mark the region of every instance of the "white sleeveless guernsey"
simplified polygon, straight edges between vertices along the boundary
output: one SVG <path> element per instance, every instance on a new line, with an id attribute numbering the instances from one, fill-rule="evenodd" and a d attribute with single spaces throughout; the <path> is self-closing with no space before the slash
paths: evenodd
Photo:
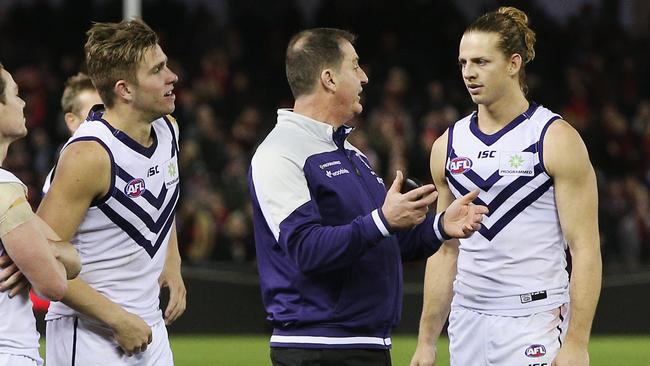
<path id="1" fill-rule="evenodd" d="M 32 303 L 27 292 L 23 290 L 20 294 L 10 299 L 7 292 L 0 292 L 0 353 L 25 356 L 35 360 L 39 365 L 42 361 L 39 354 L 39 334 L 36 329 L 35 320 L 32 308 Z M 25 195 L 27 192 L 27 187 L 15 176 L 11 173 L 1 168 L 0 169 L 0 184 L 7 183 L 17 183 L 24 187 Z M 5 251 L 1 241 L 0 242 L 0 255 L 4 255 Z"/>
<path id="2" fill-rule="evenodd" d="M 112 173 L 111 186 L 106 196 L 92 203 L 71 242 L 80 253 L 82 268 L 79 277 L 99 292 L 128 311 L 139 316 L 151 326 L 163 318 L 159 307 L 159 290 L 158 279 L 163 268 L 179 193 L 178 146 L 178 128 L 166 116 L 153 121 L 151 129 L 154 142 L 151 146 L 145 148 L 120 131 L 115 129 L 102 118 L 103 110 L 94 107 L 88 118 L 79 128 L 64 147 L 79 141 L 95 141 L 104 147 L 110 156 Z M 63 316 L 76 315 L 76 312 L 62 303 L 52 303 L 45 320 L 55 319 Z"/>
<path id="3" fill-rule="evenodd" d="M 565 251 L 567 247 L 561 229 L 555 201 L 553 181 L 544 168 L 543 159 L 543 139 L 549 124 L 561 117 L 541 106 L 531 103 L 530 108 L 495 134 L 487 135 L 479 131 L 476 112 L 455 123 L 449 130 L 446 167 L 445 173 L 448 185 L 454 196 L 459 197 L 479 187 L 480 193 L 475 203 L 488 206 L 490 213 L 484 219 L 481 229 L 469 238 L 460 240 L 460 250 L 452 306 L 459 306 L 494 315 L 522 316 L 551 309 L 569 301 Z"/>

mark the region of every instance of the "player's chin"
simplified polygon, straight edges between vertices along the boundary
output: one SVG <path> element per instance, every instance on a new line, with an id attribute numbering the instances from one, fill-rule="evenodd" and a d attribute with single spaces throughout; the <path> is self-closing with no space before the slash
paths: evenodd
<path id="1" fill-rule="evenodd" d="M 173 113 L 175 109 L 175 104 L 172 102 L 171 104 L 167 104 L 162 112 L 164 113 L 161 113 L 165 115 Z"/>

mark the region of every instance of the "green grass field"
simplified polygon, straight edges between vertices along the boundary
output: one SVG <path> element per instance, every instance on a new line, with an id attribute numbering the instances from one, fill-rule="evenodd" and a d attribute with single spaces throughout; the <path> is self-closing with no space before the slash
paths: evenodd
<path id="1" fill-rule="evenodd" d="M 268 336 L 253 335 L 249 336 L 173 336 L 171 340 L 176 366 L 244 366 L 271 365 L 268 356 Z M 590 345 L 591 366 L 650 366 L 650 336 L 640 337 L 615 337 L 593 336 Z M 398 366 L 408 365 L 411 355 L 415 348 L 416 336 L 394 336 L 393 341 L 392 355 L 393 365 Z M 440 356 L 438 366 L 449 366 L 449 358 L 446 338 L 439 343 L 438 347 Z"/>

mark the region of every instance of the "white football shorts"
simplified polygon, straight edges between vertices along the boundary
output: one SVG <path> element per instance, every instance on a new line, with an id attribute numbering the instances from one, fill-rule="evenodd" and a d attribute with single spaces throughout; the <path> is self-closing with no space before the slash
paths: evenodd
<path id="1" fill-rule="evenodd" d="M 452 308 L 449 318 L 448 332 L 450 343 L 451 366 L 550 366 L 558 352 L 565 337 L 569 322 L 569 307 L 567 303 L 558 308 L 526 316 L 514 317 L 484 314 L 461 307 Z"/>
<path id="2" fill-rule="evenodd" d="M 47 366 L 167 366 L 173 366 L 173 357 L 168 338 L 166 327 L 162 320 L 152 326 L 152 341 L 144 352 L 129 356 L 123 353 L 109 328 L 97 325 L 99 324 L 74 316 L 66 316 L 46 321 L 46 355 L 45 359 Z"/>

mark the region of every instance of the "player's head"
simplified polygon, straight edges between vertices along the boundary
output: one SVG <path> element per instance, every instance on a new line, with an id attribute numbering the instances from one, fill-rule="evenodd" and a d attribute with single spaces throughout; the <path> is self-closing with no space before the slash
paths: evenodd
<path id="1" fill-rule="evenodd" d="M 535 57 L 535 33 L 528 27 L 528 18 L 524 12 L 513 7 L 502 7 L 497 10 L 482 15 L 466 29 L 461 40 L 459 50 L 459 61 L 464 81 L 475 103 L 484 104 L 489 103 L 499 98 L 499 94 L 508 92 L 513 85 L 526 94 L 527 90 L 525 79 L 525 65 Z"/>
<path id="2" fill-rule="evenodd" d="M 23 137 L 28 133 L 25 124 L 24 110 L 25 103 L 23 99 L 18 96 L 18 87 L 11 75 L 0 62 L 0 143 L 7 143 Z"/>
<path id="3" fill-rule="evenodd" d="M 88 73 L 107 109 L 114 107 L 116 103 L 122 103 L 153 117 L 173 112 L 175 96 L 172 92 L 173 86 L 179 78 L 167 67 L 167 57 L 159 45 L 156 33 L 141 20 L 131 20 L 118 23 L 95 23 L 87 33 L 88 39 L 85 45 L 86 60 Z"/>
<path id="4" fill-rule="evenodd" d="M 61 106 L 67 128 L 72 135 L 79 126 L 86 118 L 91 108 L 96 104 L 101 104 L 102 102 L 98 93 L 89 77 L 83 73 L 79 73 L 67 79 L 61 101 Z"/>
<path id="5" fill-rule="evenodd" d="M 347 31 L 329 28 L 318 28 L 305 30 L 293 36 L 288 45 L 286 55 L 286 73 L 289 84 L 295 99 L 315 93 L 322 93 L 332 99 L 332 105 L 336 108 L 340 108 L 343 113 L 351 119 L 355 114 L 361 113 L 360 94 L 362 90 L 362 86 L 368 82 L 368 78 L 359 65 L 359 58 L 353 46 L 356 36 Z"/>

